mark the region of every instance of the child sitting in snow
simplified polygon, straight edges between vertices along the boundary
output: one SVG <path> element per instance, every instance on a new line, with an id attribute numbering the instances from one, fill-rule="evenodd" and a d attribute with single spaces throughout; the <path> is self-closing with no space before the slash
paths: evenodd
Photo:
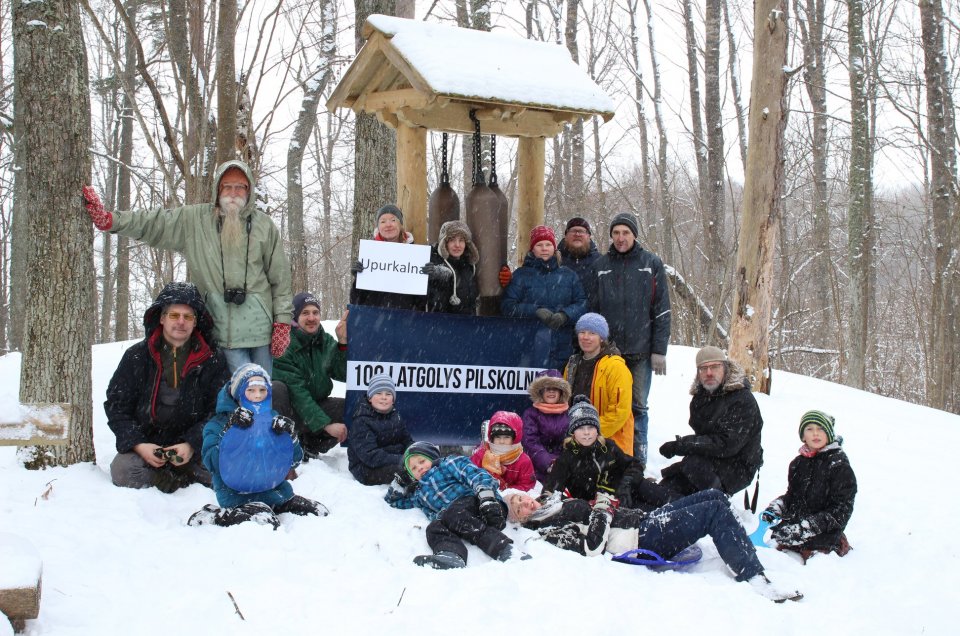
<path id="1" fill-rule="evenodd" d="M 415 442 L 404 452 L 402 469 L 390 486 L 384 499 L 393 507 L 401 509 L 420 508 L 431 521 L 426 530 L 427 541 L 434 554 L 416 556 L 414 564 L 440 569 L 460 568 L 465 567 L 468 555 L 465 540 L 475 545 L 492 558 L 503 562 L 515 557 L 512 540 L 500 531 L 506 526 L 506 507 L 496 491 L 498 483 L 489 473 L 473 465 L 467 457 L 452 456 L 441 459 L 438 446 L 425 442 Z"/>
<path id="2" fill-rule="evenodd" d="M 536 477 L 541 482 L 545 482 L 549 471 L 561 452 L 569 423 L 568 409 L 571 389 L 569 384 L 558 371 L 552 369 L 539 372 L 529 388 L 529 392 L 533 405 L 527 408 L 522 415 L 525 450 L 532 460 Z"/>
<path id="3" fill-rule="evenodd" d="M 218 396 L 215 416 L 204 426 L 202 454 L 203 463 L 212 474 L 214 490 L 221 508 L 209 504 L 189 518 L 188 525 L 214 524 L 221 526 L 235 525 L 251 519 L 259 523 L 272 525 L 276 529 L 279 525 L 278 513 L 326 516 L 329 511 L 320 503 L 295 494 L 289 481 L 284 480 L 270 490 L 245 493 L 235 490 L 226 484 L 221 474 L 220 449 L 224 436 L 231 427 L 249 429 L 254 423 L 255 414 L 266 408 L 272 417 L 271 427 L 274 435 L 290 435 L 293 441 L 293 462 L 287 469 L 299 464 L 303 457 L 303 452 L 297 440 L 292 419 L 277 414 L 270 408 L 272 388 L 269 375 L 261 366 L 249 363 L 237 368 L 228 384 L 223 387 Z M 259 458 L 250 458 L 254 464 Z"/>
<path id="4" fill-rule="evenodd" d="M 824 412 L 813 410 L 802 415 L 799 432 L 803 445 L 798 456 L 789 464 L 787 492 L 771 502 L 761 516 L 766 521 L 771 522 L 780 519 L 780 523 L 773 528 L 772 535 L 779 549 L 799 552 L 805 561 L 816 552 L 828 553 L 832 551 L 843 557 L 851 548 L 843 532 L 852 514 L 857 487 L 856 478 L 845 453 L 841 448 L 843 439 L 834 434 L 834 418 Z"/>
<path id="5" fill-rule="evenodd" d="M 359 402 L 353 417 L 350 433 L 350 443 L 347 449 L 350 471 L 358 481 L 366 485 L 385 485 L 391 482 L 401 462 L 404 451 L 413 441 L 395 408 L 397 388 L 388 374 L 377 374 L 368 381 L 367 399 Z"/>
<path id="6" fill-rule="evenodd" d="M 497 479 L 500 491 L 509 488 L 525 491 L 532 489 L 536 483 L 531 458 L 525 453 L 521 442 L 523 435 L 521 418 L 515 413 L 507 411 L 496 411 L 486 425 L 486 438 L 473 452 L 471 460 L 475 465 L 484 469 Z"/>

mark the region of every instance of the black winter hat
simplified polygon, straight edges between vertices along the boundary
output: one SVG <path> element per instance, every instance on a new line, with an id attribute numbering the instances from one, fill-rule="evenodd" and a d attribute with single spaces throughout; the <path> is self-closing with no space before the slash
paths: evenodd
<path id="1" fill-rule="evenodd" d="M 386 214 L 393 214 L 398 220 L 402 226 L 404 222 L 403 213 L 395 204 L 386 204 L 377 211 L 375 219 L 375 224 L 379 222 L 380 217 Z"/>
<path id="2" fill-rule="evenodd" d="M 165 285 L 154 301 L 145 312 L 143 322 L 145 329 L 145 333 L 148 338 L 160 324 L 161 315 L 166 307 L 176 304 L 182 304 L 191 307 L 196 315 L 197 320 L 195 329 L 199 332 L 208 345 L 213 347 L 215 343 L 213 336 L 213 321 L 206 309 L 202 296 L 194 283 L 174 281 Z"/>
<path id="3" fill-rule="evenodd" d="M 306 305 L 314 305 L 318 310 L 321 308 L 320 303 L 311 292 L 301 292 L 294 296 L 293 301 L 293 321 L 298 321 L 300 314 Z"/>
<path id="4" fill-rule="evenodd" d="M 632 233 L 636 239 L 639 235 L 639 231 L 636 218 L 633 214 L 626 212 L 621 212 L 614 216 L 610 224 L 610 235 L 612 236 L 613 228 L 618 225 L 626 225 Z"/>
<path id="5" fill-rule="evenodd" d="M 440 448 L 431 443 L 423 441 L 417 441 L 406 448 L 403 457 L 403 467 L 412 477 L 413 475 L 409 468 L 409 461 L 412 456 L 422 456 L 434 463 L 440 458 Z"/>
<path id="6" fill-rule="evenodd" d="M 588 397 L 584 395 L 578 395 L 573 398 L 572 405 L 568 411 L 569 423 L 567 431 L 568 436 L 572 436 L 575 430 L 584 426 L 591 426 L 600 431 L 600 423 L 597 409 L 591 404 Z"/>
<path id="7" fill-rule="evenodd" d="M 564 232 L 564 234 L 574 227 L 581 227 L 585 229 L 588 235 L 592 235 L 592 231 L 588 221 L 581 217 L 572 217 L 567 223 Z"/>

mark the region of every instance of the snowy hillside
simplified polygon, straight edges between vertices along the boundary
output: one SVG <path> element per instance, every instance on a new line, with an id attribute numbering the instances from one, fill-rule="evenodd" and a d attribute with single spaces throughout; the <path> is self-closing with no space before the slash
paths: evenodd
<path id="1" fill-rule="evenodd" d="M 327 504 L 332 514 L 325 519 L 283 516 L 281 530 L 250 524 L 229 528 L 185 526 L 189 514 L 215 499 L 212 491 L 196 485 L 171 495 L 113 487 L 107 470 L 116 450 L 101 407 L 106 387 L 127 342 L 94 347 L 95 440 L 98 464 L 35 472 L 19 468 L 13 448 L 0 448 L 0 531 L 28 537 L 43 558 L 43 594 L 40 619 L 28 622 L 27 634 L 63 636 L 129 634 L 514 634 L 523 632 L 549 635 L 671 633 L 748 634 L 955 634 L 957 629 L 953 596 L 960 587 L 955 501 L 960 417 L 792 374 L 775 373 L 773 396 L 758 396 L 765 421 L 760 503 L 765 503 L 785 490 L 787 464 L 798 450 L 797 424 L 803 411 L 816 407 L 834 415 L 859 482 L 859 494 L 847 535 L 855 549 L 846 557 L 817 555 L 805 567 L 793 556 L 762 548 L 760 557 L 774 583 L 802 590 L 805 600 L 778 606 L 733 581 L 708 539 L 700 542 L 705 558 L 691 573 L 659 573 L 598 558 L 590 559 L 546 545 L 527 530 L 508 530 L 533 560 L 500 564 L 472 548 L 466 570 L 441 572 L 414 567 L 411 557 L 428 551 L 423 531 L 427 522 L 421 511 L 393 511 L 382 500 L 386 487 L 361 487 L 346 470 L 346 451 L 337 449 L 331 458 L 302 465 L 294 490 Z M 650 444 L 653 449 L 676 434 L 685 434 L 695 350 L 671 346 L 666 377 L 655 377 L 651 394 Z M 0 405 L 16 397 L 19 374 L 19 354 L 0 358 Z M 657 476 L 667 461 L 654 452 L 648 475 Z M 230 592 L 245 620 L 237 614 Z"/>

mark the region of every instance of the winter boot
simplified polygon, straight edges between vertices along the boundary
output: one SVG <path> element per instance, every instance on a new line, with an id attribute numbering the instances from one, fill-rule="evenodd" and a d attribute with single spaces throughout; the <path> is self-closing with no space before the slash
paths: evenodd
<path id="1" fill-rule="evenodd" d="M 762 573 L 752 577 L 747 581 L 757 593 L 764 597 L 777 603 L 782 603 L 787 600 L 798 601 L 803 598 L 803 594 L 798 591 L 787 591 L 780 589 L 772 584 L 773 583 Z"/>
<path id="2" fill-rule="evenodd" d="M 291 499 L 283 503 L 276 505 L 273 509 L 276 514 L 289 513 L 302 516 L 313 515 L 324 517 L 328 515 L 329 511 L 324 505 L 319 502 L 294 494 Z"/>
<path id="3" fill-rule="evenodd" d="M 221 510 L 218 506 L 211 504 L 205 504 L 202 509 L 192 514 L 188 520 L 187 525 L 190 526 L 211 525 L 215 524 L 217 515 Z"/>
<path id="4" fill-rule="evenodd" d="M 155 487 L 162 492 L 166 494 L 172 493 L 179 489 L 189 486 L 193 481 L 189 475 L 167 464 L 156 470 L 154 482 Z"/>
<path id="5" fill-rule="evenodd" d="M 513 544 L 506 544 L 501 550 L 496 557 L 497 560 L 501 562 L 505 562 L 513 560 L 528 560 L 532 558 L 531 555 L 515 550 Z"/>
<path id="6" fill-rule="evenodd" d="M 267 504 L 260 502 L 249 502 L 238 507 L 222 509 L 217 513 L 214 523 L 219 526 L 230 526 L 239 524 L 251 520 L 262 525 L 271 525 L 275 531 L 279 527 L 280 523 L 273 511 Z"/>
<path id="7" fill-rule="evenodd" d="M 443 551 L 433 554 L 416 556 L 413 561 L 417 565 L 440 570 L 464 568 L 466 564 L 463 558 L 452 552 Z"/>

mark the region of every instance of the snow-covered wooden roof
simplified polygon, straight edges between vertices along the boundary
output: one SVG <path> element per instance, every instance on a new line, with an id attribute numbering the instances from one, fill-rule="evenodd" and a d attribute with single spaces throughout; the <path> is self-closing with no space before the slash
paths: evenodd
<path id="1" fill-rule="evenodd" d="M 549 137 L 558 133 L 564 124 L 580 116 L 600 116 L 607 122 L 614 114 L 614 101 L 571 59 L 567 50 L 560 46 L 498 33 L 479 31 L 381 15 L 371 15 L 364 24 L 363 34 L 367 40 L 326 104 L 329 109 L 345 106 L 359 112 L 375 113 L 386 123 L 395 127 L 400 124 L 454 132 L 474 132 L 468 111 L 476 108 L 483 132 L 510 136 Z"/>

